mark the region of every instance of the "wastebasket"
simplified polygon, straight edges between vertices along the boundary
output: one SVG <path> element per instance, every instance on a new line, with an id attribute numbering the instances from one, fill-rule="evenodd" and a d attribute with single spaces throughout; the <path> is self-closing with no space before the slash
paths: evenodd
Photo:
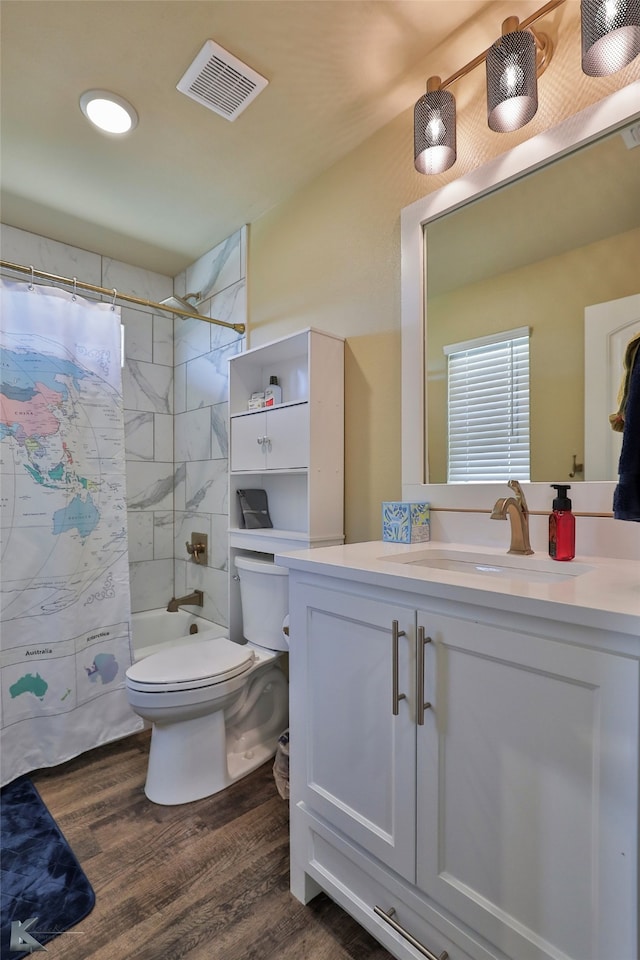
<path id="1" fill-rule="evenodd" d="M 278 792 L 283 799 L 289 799 L 289 728 L 282 733 L 278 740 L 273 770 L 275 782 Z"/>

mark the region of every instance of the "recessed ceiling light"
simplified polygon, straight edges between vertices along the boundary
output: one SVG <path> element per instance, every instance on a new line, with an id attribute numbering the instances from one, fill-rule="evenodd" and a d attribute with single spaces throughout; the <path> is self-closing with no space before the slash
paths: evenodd
<path id="1" fill-rule="evenodd" d="M 110 92 L 102 90 L 88 90 L 80 98 L 80 108 L 89 121 L 104 132 L 116 135 L 122 135 L 128 133 L 136 127 L 138 120 L 137 111 L 123 98 Z"/>

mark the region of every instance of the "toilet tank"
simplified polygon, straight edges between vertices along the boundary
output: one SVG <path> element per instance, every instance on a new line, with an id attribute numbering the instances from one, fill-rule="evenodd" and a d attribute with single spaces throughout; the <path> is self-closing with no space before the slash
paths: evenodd
<path id="1" fill-rule="evenodd" d="M 250 557 L 238 556 L 235 560 L 235 565 L 239 575 L 244 637 L 247 641 L 272 650 L 288 650 L 288 641 L 283 632 L 283 622 L 288 613 L 288 570 L 269 560 Z"/>

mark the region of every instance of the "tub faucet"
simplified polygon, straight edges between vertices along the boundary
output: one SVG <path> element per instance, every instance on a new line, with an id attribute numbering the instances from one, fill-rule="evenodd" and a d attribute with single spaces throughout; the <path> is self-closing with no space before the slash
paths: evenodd
<path id="1" fill-rule="evenodd" d="M 167 609 L 168 612 L 177 612 L 180 605 L 196 605 L 202 607 L 203 605 L 203 590 L 194 590 L 191 594 L 178 598 L 172 597 L 168 604 Z"/>
<path id="2" fill-rule="evenodd" d="M 511 528 L 511 541 L 508 553 L 513 554 L 530 555 L 534 552 L 530 546 L 529 531 L 529 513 L 525 497 L 518 480 L 510 480 L 507 485 L 514 491 L 515 496 L 500 498 L 496 501 L 490 519 L 505 520 L 509 516 Z"/>

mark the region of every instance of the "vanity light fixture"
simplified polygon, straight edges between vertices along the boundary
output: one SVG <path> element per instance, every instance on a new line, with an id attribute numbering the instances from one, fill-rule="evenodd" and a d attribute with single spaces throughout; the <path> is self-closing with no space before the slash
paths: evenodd
<path id="1" fill-rule="evenodd" d="M 488 127 L 498 133 L 518 130 L 534 117 L 538 104 L 537 80 L 550 61 L 553 49 L 550 37 L 533 29 L 532 24 L 561 5 L 566 0 L 551 0 L 520 23 L 517 17 L 509 17 L 502 23 L 502 36 L 493 45 L 443 81 L 438 77 L 429 77 L 427 93 L 418 100 L 414 109 L 414 164 L 417 171 L 424 174 L 439 174 L 450 168 L 456 161 L 456 118 L 455 99 L 446 89 L 450 84 L 464 76 L 481 63 L 486 63 Z M 589 76 L 609 75 L 629 64 L 640 52 L 640 0 L 581 0 L 582 36 L 582 70 Z"/>
<path id="2" fill-rule="evenodd" d="M 582 66 L 583 72 L 590 76 L 606 76 L 616 72 L 629 64 L 640 52 L 640 0 L 581 0 Z"/>
<path id="3" fill-rule="evenodd" d="M 95 126 L 103 132 L 120 137 L 130 132 L 137 126 L 138 118 L 136 110 L 123 98 L 116 94 L 103 90 L 88 90 L 80 96 L 80 108 L 87 119 Z"/>
<path id="4" fill-rule="evenodd" d="M 487 114 L 489 128 L 497 132 L 506 132 L 519 129 L 531 120 L 537 111 L 538 103 L 536 57 L 536 45 L 533 32 L 519 29 L 518 17 L 510 17 L 503 22 L 501 38 L 492 45 L 486 56 Z"/>
<path id="5" fill-rule="evenodd" d="M 452 94 L 442 89 L 440 76 L 430 77 L 427 83 L 427 92 L 416 102 L 414 110 L 414 161 L 417 171 L 426 174 L 435 174 L 447 171 L 456 161 L 456 113 L 455 100 Z"/>

